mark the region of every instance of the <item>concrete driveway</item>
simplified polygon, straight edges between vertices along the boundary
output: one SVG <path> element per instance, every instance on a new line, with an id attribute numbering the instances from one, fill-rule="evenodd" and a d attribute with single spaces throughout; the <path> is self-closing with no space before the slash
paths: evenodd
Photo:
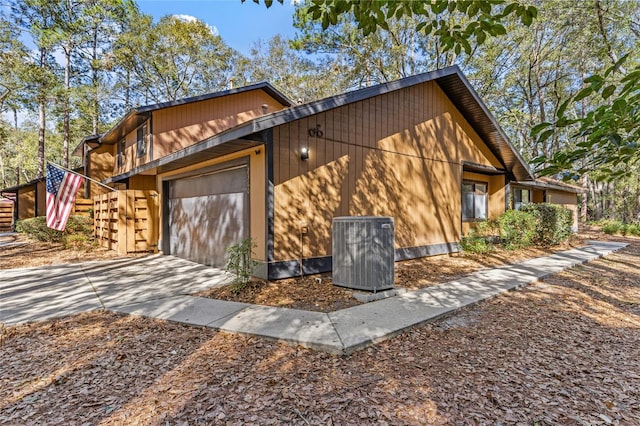
<path id="1" fill-rule="evenodd" d="M 10 325 L 40 320 L 103 308 L 114 310 L 131 304 L 188 294 L 209 288 L 226 284 L 231 280 L 231 276 L 219 269 L 212 268 L 172 256 L 153 255 L 141 258 L 101 261 L 18 269 L 0 270 L 0 322 Z"/>

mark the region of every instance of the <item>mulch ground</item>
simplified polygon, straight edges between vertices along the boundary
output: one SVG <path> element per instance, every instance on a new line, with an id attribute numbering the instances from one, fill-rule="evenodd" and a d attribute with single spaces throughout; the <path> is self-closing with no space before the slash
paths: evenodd
<path id="1" fill-rule="evenodd" d="M 88 250 L 84 249 L 65 249 L 61 243 L 42 242 L 31 239 L 22 234 L 13 234 L 6 236 L 0 236 L 0 243 L 6 243 L 11 244 L 6 246 L 0 246 L 0 270 L 6 269 L 32 267 L 50 265 L 81 262 L 95 260 L 105 260 L 123 258 L 123 256 L 112 250 L 108 250 L 101 247 L 94 247 Z"/>
<path id="2" fill-rule="evenodd" d="M 331 273 L 275 281 L 253 280 L 242 291 L 236 291 L 230 286 L 218 287 L 195 293 L 196 296 L 239 302 L 323 312 L 330 312 L 358 305 L 362 303 L 353 297 L 354 290 L 338 287 L 332 284 Z M 414 290 L 450 281 L 479 270 L 522 261 L 583 245 L 582 238 L 575 237 L 560 245 L 549 248 L 532 248 L 517 250 L 507 250 L 499 248 L 492 252 L 484 255 L 458 254 L 439 256 L 396 262 L 395 269 L 395 287 Z"/>
<path id="3" fill-rule="evenodd" d="M 97 311 L 62 319 L 6 328 L 0 335 L 0 424 L 176 425 L 219 424 L 323 424 L 405 424 L 640 425 L 640 244 L 638 239 L 623 239 L 633 245 L 612 255 L 558 274 L 518 291 L 510 292 L 432 323 L 412 329 L 382 343 L 348 356 L 335 356 L 257 338 L 220 333 L 213 330 Z"/>

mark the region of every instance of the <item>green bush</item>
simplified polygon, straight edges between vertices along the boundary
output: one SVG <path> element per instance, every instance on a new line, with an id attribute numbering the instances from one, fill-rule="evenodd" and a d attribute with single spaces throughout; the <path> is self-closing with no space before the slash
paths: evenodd
<path id="1" fill-rule="evenodd" d="M 521 211 L 531 214 L 536 218 L 534 243 L 541 246 L 547 246 L 556 245 L 567 239 L 571 234 L 571 230 L 573 223 L 573 213 L 568 209 L 559 205 L 544 203 L 531 203 L 522 207 Z"/>
<path id="2" fill-rule="evenodd" d="M 626 235 L 640 236 L 640 224 L 636 223 L 626 224 Z"/>
<path id="3" fill-rule="evenodd" d="M 499 234 L 499 231 L 497 222 L 493 220 L 488 220 L 476 223 L 474 227 L 469 231 L 467 235 L 462 238 L 460 243 L 463 251 L 468 253 L 481 254 L 487 253 L 493 250 L 494 246 L 493 242 Z"/>
<path id="4" fill-rule="evenodd" d="M 233 292 L 237 293 L 246 287 L 252 275 L 257 264 L 252 258 L 253 253 L 253 249 L 257 246 L 251 238 L 247 238 L 240 242 L 240 243 L 229 246 L 226 251 L 228 255 L 225 268 L 226 270 L 234 273 L 236 277 L 231 285 Z"/>
<path id="5" fill-rule="evenodd" d="M 40 241 L 47 242 L 62 243 L 66 248 L 68 244 L 77 244 L 80 238 L 88 242 L 93 240 L 92 221 L 90 217 L 73 215 L 69 217 L 66 227 L 64 231 L 58 231 L 47 227 L 45 217 L 38 217 L 21 220 L 17 222 L 16 227 L 17 232 L 24 233 L 33 238 Z M 69 238 L 76 243 L 68 242 Z"/>
<path id="6" fill-rule="evenodd" d="M 536 233 L 537 218 L 534 214 L 521 210 L 508 210 L 498 218 L 500 234 L 500 238 L 503 245 L 509 250 L 529 247 L 534 244 Z"/>
<path id="7" fill-rule="evenodd" d="M 625 223 L 621 221 L 617 220 L 608 220 L 601 223 L 602 228 L 601 228 L 604 233 L 611 235 L 619 234 L 624 236 L 625 235 L 640 236 L 640 224 L 636 223 Z"/>

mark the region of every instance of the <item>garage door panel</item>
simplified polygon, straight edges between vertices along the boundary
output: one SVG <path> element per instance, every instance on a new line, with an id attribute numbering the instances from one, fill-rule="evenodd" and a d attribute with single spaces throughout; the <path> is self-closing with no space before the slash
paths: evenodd
<path id="1" fill-rule="evenodd" d="M 187 198 L 217 194 L 245 192 L 248 184 L 248 176 L 246 166 L 238 168 L 216 173 L 177 180 L 172 183 L 169 196 L 171 199 L 180 198 Z"/>
<path id="2" fill-rule="evenodd" d="M 210 175 L 179 180 L 171 183 L 169 190 L 170 197 L 168 205 L 169 247 L 171 254 L 196 262 L 217 267 L 224 267 L 226 250 L 230 245 L 238 243 L 249 236 L 249 205 L 247 167 Z M 208 191 L 207 195 L 200 195 Z"/>

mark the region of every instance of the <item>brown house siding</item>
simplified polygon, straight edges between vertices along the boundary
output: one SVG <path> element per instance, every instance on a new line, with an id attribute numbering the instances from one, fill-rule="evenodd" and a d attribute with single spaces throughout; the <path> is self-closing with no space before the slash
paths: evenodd
<path id="1" fill-rule="evenodd" d="M 88 176 L 98 181 L 104 180 L 111 176 L 114 166 L 115 158 L 113 145 L 102 145 L 91 150 L 87 158 L 87 166 Z M 85 181 L 85 186 L 87 183 L 90 185 L 89 198 L 109 191 L 109 190 L 100 185 L 90 181 Z"/>
<path id="2" fill-rule="evenodd" d="M 458 242 L 461 231 L 460 193 L 462 161 L 500 168 L 500 163 L 436 84 L 429 82 L 358 102 L 277 127 L 274 131 L 274 261 L 331 255 L 331 222 L 333 217 L 351 215 L 375 215 L 394 216 L 396 225 L 396 248 Z M 301 147 L 310 147 L 309 161 L 300 161 Z M 495 202 L 504 208 L 504 191 L 495 179 L 495 193 L 502 191 L 502 199 Z M 323 132 L 321 137 L 313 137 L 313 129 Z M 300 234 L 304 226 L 309 233 Z"/>
<path id="3" fill-rule="evenodd" d="M 214 135 L 260 116 L 264 114 L 262 106 L 267 105 L 267 112 L 282 110 L 285 106 L 261 90 L 253 90 L 221 97 L 159 109 L 151 112 L 152 116 L 148 121 L 150 137 L 146 154 L 140 157 L 137 156 L 137 128 L 125 135 L 125 155 L 123 165 L 119 167 L 117 161 L 113 161 L 113 175 L 123 174 L 154 159 L 158 159 L 197 143 Z M 117 142 L 114 146 L 114 156 L 117 152 Z"/>

